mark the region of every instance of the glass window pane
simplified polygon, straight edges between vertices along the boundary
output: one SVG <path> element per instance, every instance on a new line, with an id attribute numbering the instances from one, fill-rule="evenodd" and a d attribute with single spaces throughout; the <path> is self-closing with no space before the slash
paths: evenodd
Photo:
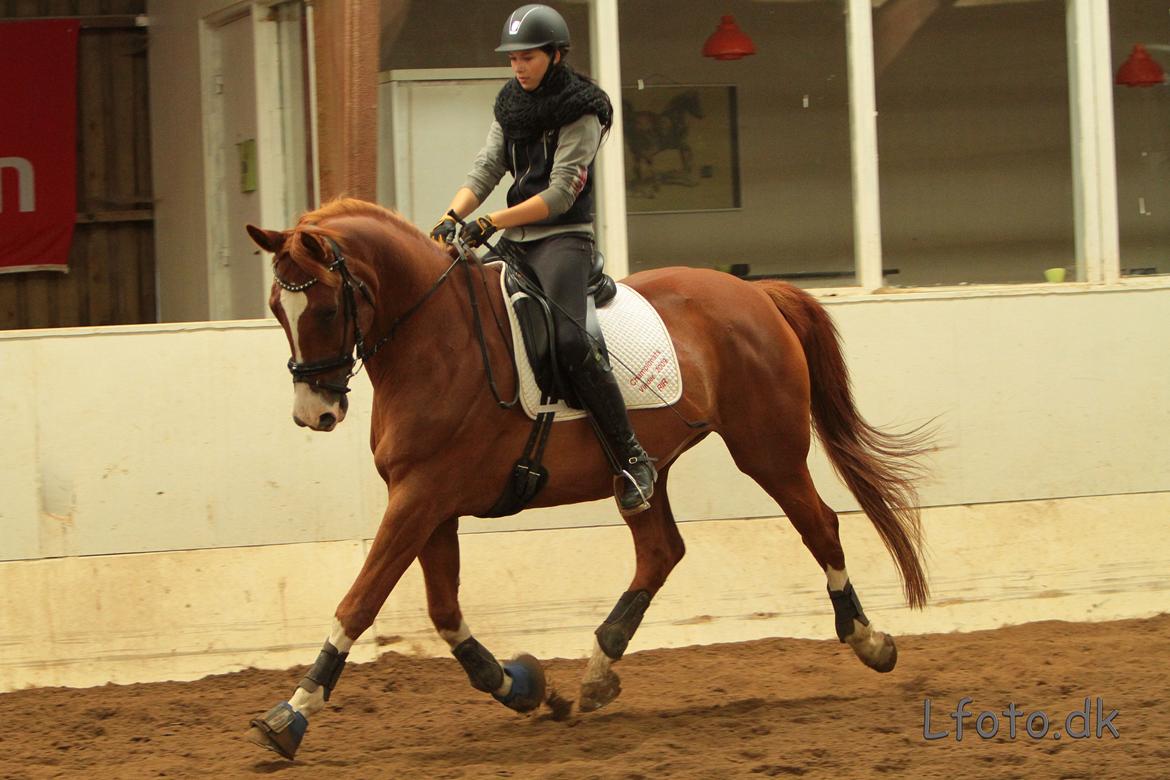
<path id="1" fill-rule="evenodd" d="M 478 151 L 484 144 L 493 119 L 495 98 L 510 78 L 508 54 L 495 52 L 505 22 L 520 3 L 515 0 L 482 0 L 472 3 L 461 0 L 381 0 L 379 113 L 378 196 L 426 231 L 442 216 L 456 191 L 465 181 Z M 583 3 L 557 4 L 570 30 L 571 50 L 568 61 L 578 72 L 590 73 L 590 40 L 589 7 Z M 504 208 L 511 177 L 507 175 L 475 212 L 476 216 Z M 390 78 L 393 70 L 427 71 Z"/>
<path id="2" fill-rule="evenodd" d="M 888 0 L 874 9 L 874 32 L 884 264 L 900 270 L 890 281 L 899 285 L 1043 282 L 1048 268 L 1075 269 L 1075 248 L 1065 1 L 1005 2 L 1001 0 L 959 0 L 955 4 L 924 0 Z"/>
<path id="3" fill-rule="evenodd" d="M 771 3 L 730 0 L 719 5 L 697 0 L 622 0 L 619 6 L 626 146 L 628 226 L 631 271 L 674 265 L 734 269 L 738 273 L 785 276 L 805 286 L 855 284 L 845 19 L 841 0 Z M 722 14 L 733 14 L 736 25 L 753 41 L 757 54 L 737 60 L 718 60 L 702 56 L 703 45 L 720 24 Z"/>
<path id="4" fill-rule="evenodd" d="M 1163 83 L 1153 86 L 1114 85 L 1114 103 L 1121 269 L 1123 275 L 1170 274 L 1170 114 L 1170 89 Z M 1164 0 L 1110 0 L 1111 38 L 1115 76 L 1130 57 L 1136 44 L 1143 44 L 1149 59 L 1156 63 L 1151 72 L 1170 67 L 1170 5 Z"/>
<path id="5" fill-rule="evenodd" d="M 382 30 L 380 38 L 380 70 L 491 67 L 508 67 L 507 56 L 493 51 L 499 43 L 504 22 L 515 9 L 524 4 L 518 0 L 425 0 L 380 0 Z M 589 7 L 583 3 L 555 3 L 569 27 L 572 43 L 571 63 L 580 71 L 589 72 Z"/>

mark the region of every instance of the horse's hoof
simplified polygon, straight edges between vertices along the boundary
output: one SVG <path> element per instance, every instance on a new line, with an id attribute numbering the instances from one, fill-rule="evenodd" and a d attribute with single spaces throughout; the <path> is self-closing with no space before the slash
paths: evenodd
<path id="1" fill-rule="evenodd" d="M 876 652 L 864 653 L 858 652 L 858 648 L 854 648 L 860 659 L 869 667 L 880 673 L 886 673 L 892 671 L 896 665 L 898 655 L 896 645 L 892 637 L 887 634 L 881 634 L 882 643 Z"/>
<path id="2" fill-rule="evenodd" d="M 301 714 L 293 710 L 289 702 L 283 702 L 273 707 L 262 719 L 253 719 L 247 737 L 249 741 L 274 752 L 289 760 L 293 759 L 307 729 L 308 725 L 307 719 Z"/>
<path id="3" fill-rule="evenodd" d="M 536 709 L 545 700 L 546 684 L 544 670 L 538 659 L 528 654 L 522 654 L 503 665 L 505 673 L 511 678 L 511 687 L 507 696 L 492 695 L 504 705 L 520 713 L 526 713 Z"/>
<path id="4" fill-rule="evenodd" d="M 578 707 L 581 712 L 590 712 L 600 709 L 618 697 L 621 692 L 620 677 L 611 670 L 607 670 L 606 675 L 600 680 L 590 680 L 582 683 Z"/>

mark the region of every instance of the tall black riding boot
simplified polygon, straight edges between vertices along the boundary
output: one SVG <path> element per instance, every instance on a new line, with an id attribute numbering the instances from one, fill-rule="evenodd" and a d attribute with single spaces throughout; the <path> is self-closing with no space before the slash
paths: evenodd
<path id="1" fill-rule="evenodd" d="M 607 455 L 615 474 L 614 484 L 615 498 L 623 515 L 637 514 L 649 508 L 657 472 L 650 457 L 640 444 L 630 424 L 624 400 L 611 368 L 600 352 L 594 347 L 585 362 L 568 373 L 582 405 L 586 410 Z"/>

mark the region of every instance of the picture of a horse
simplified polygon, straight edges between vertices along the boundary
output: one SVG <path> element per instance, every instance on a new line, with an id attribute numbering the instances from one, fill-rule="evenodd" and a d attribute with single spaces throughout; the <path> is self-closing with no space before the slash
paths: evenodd
<path id="1" fill-rule="evenodd" d="M 623 127 L 625 136 L 627 206 L 630 213 L 735 209 L 740 207 L 735 87 L 729 86 L 686 86 L 673 85 L 623 88 Z"/>

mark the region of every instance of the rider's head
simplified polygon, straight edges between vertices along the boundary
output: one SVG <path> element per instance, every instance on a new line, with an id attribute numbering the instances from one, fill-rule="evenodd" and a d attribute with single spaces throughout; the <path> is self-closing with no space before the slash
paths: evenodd
<path id="1" fill-rule="evenodd" d="M 508 53 L 512 70 L 524 91 L 533 92 L 543 86 L 548 77 L 563 60 L 570 47 L 569 30 L 562 16 L 549 6 L 538 4 L 528 4 L 516 9 L 504 23 L 500 44 L 494 51 Z"/>

